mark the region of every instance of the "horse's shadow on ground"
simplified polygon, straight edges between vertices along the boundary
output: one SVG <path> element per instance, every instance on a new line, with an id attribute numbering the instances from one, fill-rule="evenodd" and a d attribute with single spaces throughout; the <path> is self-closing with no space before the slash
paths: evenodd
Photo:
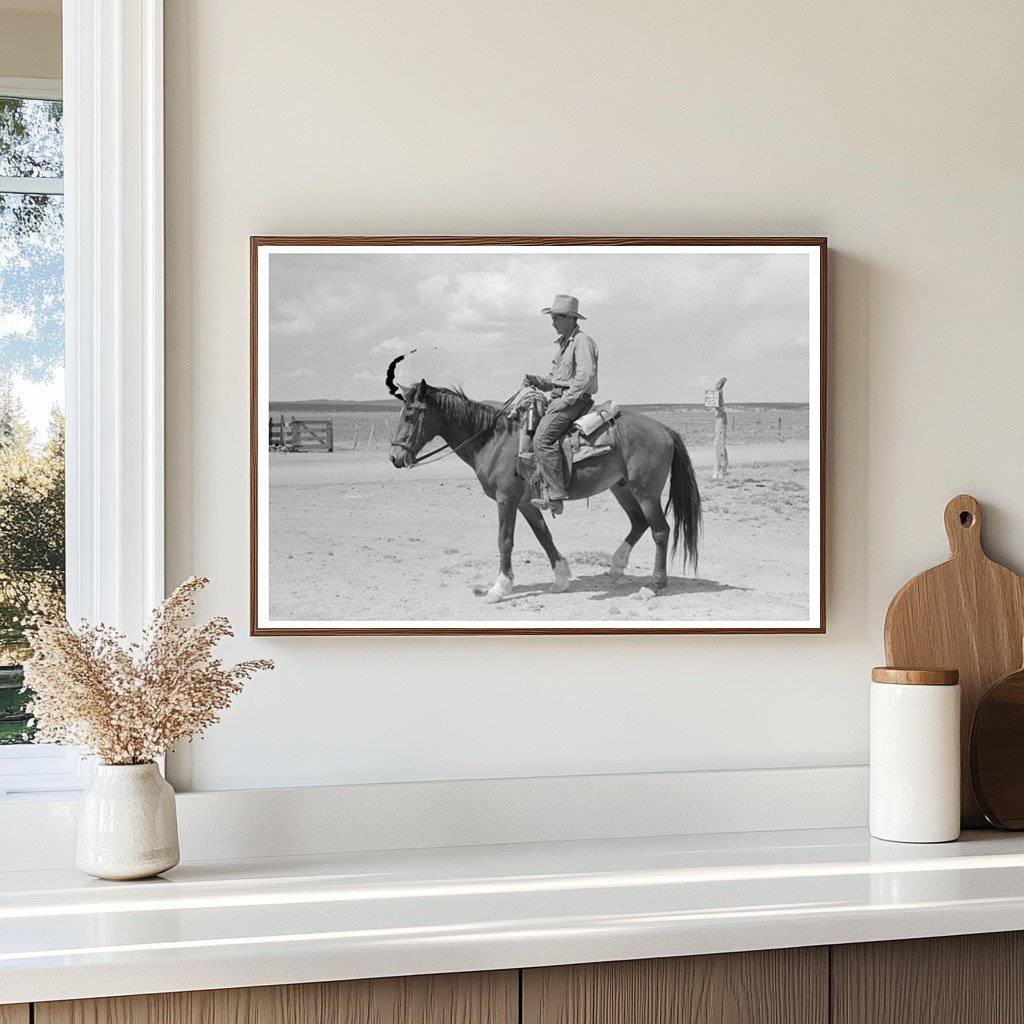
<path id="1" fill-rule="evenodd" d="M 643 587 L 650 587 L 650 576 L 635 575 L 611 576 L 605 571 L 596 574 L 575 576 L 570 582 L 568 587 L 556 594 L 589 594 L 590 601 L 602 601 L 629 597 Z M 723 583 L 713 579 L 669 576 L 666 588 L 656 593 L 658 597 L 677 594 L 692 594 L 715 593 L 727 591 L 742 591 L 751 589 Z M 519 600 L 554 595 L 551 583 L 533 585 L 514 586 L 512 594 L 505 600 L 513 603 Z"/>

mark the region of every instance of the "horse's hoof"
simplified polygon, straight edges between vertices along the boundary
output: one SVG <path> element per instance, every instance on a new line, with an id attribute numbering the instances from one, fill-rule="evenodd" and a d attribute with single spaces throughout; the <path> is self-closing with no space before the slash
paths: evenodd
<path id="1" fill-rule="evenodd" d="M 622 577 L 628 564 L 631 548 L 628 544 L 622 543 L 610 557 L 608 573 L 609 577 L 616 579 Z"/>
<path id="2" fill-rule="evenodd" d="M 513 578 L 501 575 L 485 596 L 485 602 L 489 604 L 495 604 L 500 602 L 511 595 L 513 590 Z"/>
<path id="3" fill-rule="evenodd" d="M 563 593 L 568 591 L 572 577 L 571 571 L 567 563 L 563 559 L 554 566 L 555 580 L 551 587 L 551 592 L 556 593 Z"/>
<path id="4" fill-rule="evenodd" d="M 661 580 L 651 580 L 651 588 L 655 593 L 659 593 L 663 592 L 667 589 L 668 583 L 667 579 Z"/>

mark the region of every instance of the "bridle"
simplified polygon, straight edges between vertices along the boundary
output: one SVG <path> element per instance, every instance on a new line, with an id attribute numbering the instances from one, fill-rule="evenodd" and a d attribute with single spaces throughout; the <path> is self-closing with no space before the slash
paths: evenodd
<path id="1" fill-rule="evenodd" d="M 455 454 L 492 428 L 484 427 L 454 447 L 445 442 L 424 455 L 418 456 L 412 445 L 404 441 L 392 441 L 392 447 L 397 447 L 409 453 L 412 460 L 407 468 L 415 468 L 429 461 L 434 461 Z M 385 383 L 389 393 L 405 402 L 404 396 L 395 383 L 395 371 L 398 363 L 417 350 L 413 349 L 408 353 L 403 353 L 391 361 L 386 372 Z M 521 387 L 499 407 L 499 412 L 505 412 L 517 402 L 525 389 Z M 428 410 L 425 400 L 406 404 L 406 409 L 410 409 L 422 416 Z"/>
<path id="2" fill-rule="evenodd" d="M 386 373 L 385 382 L 387 389 L 391 395 L 405 402 L 404 396 L 395 383 L 395 371 L 398 363 L 405 359 L 407 355 L 414 353 L 418 350 L 414 348 L 408 353 L 403 353 L 396 357 L 389 363 Z M 412 459 L 408 468 L 414 468 L 428 459 L 445 451 L 450 446 L 445 443 L 439 446 L 421 458 L 417 456 L 415 449 L 408 442 L 392 440 L 392 447 L 397 447 L 408 452 Z M 418 402 L 406 407 L 416 410 L 421 415 L 426 412 L 426 402 Z"/>
<path id="3" fill-rule="evenodd" d="M 453 454 L 466 443 L 474 438 L 471 437 L 453 449 L 446 441 L 421 457 L 409 442 L 392 440 L 392 447 L 397 447 L 408 452 L 412 460 L 407 468 L 414 468 L 429 460 L 434 461 L 434 456 L 443 457 L 441 453 L 448 454 Z M 422 416 L 427 411 L 427 404 L 422 401 L 406 405 L 406 409 L 410 409 Z"/>
<path id="4" fill-rule="evenodd" d="M 418 455 L 412 445 L 404 441 L 392 441 L 392 446 L 397 447 L 409 453 L 412 459 L 407 468 L 415 468 L 429 461 L 437 461 L 450 455 L 456 454 L 467 445 L 493 428 L 488 426 L 480 429 L 453 448 L 449 443 L 444 442 L 424 455 Z M 524 389 L 520 388 L 499 407 L 498 412 L 504 412 L 515 405 Z M 427 406 L 425 401 L 416 401 L 405 406 L 420 415 L 426 414 Z"/>

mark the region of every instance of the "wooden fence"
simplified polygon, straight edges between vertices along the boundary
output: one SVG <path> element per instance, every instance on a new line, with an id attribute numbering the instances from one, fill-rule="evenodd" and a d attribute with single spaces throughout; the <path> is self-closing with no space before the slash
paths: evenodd
<path id="1" fill-rule="evenodd" d="M 318 451 L 333 452 L 334 444 L 333 421 L 329 419 L 315 420 L 302 420 L 283 416 L 277 417 L 271 416 L 269 420 L 269 442 L 271 449 L 295 452 L 303 452 Z"/>

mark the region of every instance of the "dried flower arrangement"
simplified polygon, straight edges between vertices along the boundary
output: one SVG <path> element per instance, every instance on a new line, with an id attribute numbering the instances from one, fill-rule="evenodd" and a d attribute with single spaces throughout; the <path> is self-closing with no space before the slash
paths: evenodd
<path id="1" fill-rule="evenodd" d="M 179 742 L 196 737 L 219 720 L 219 714 L 256 671 L 274 669 L 272 660 L 249 660 L 229 667 L 213 654 L 217 643 L 233 634 L 227 619 L 220 616 L 201 626 L 187 626 L 195 610 L 196 596 L 209 580 L 195 577 L 186 580 L 156 609 L 140 643 L 128 644 L 125 635 L 113 628 L 83 622 L 76 630 L 53 608 L 37 617 L 32 636 L 33 655 L 25 662 L 25 688 L 34 694 L 28 708 L 37 721 L 36 741 L 75 746 L 96 754 L 104 765 L 147 764 Z"/>

